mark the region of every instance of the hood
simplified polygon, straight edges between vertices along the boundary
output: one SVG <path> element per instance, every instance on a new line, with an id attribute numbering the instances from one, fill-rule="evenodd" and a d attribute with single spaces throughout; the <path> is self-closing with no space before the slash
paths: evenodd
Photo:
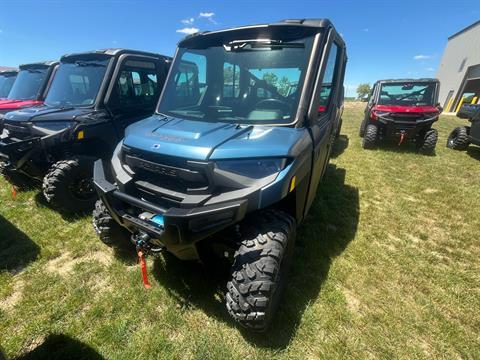
<path id="1" fill-rule="evenodd" d="M 15 100 L 4 99 L 0 100 L 0 111 L 5 110 L 9 110 L 11 111 L 19 109 L 23 107 L 27 107 L 39 105 L 43 104 L 43 102 L 35 100 Z"/>
<path id="2" fill-rule="evenodd" d="M 128 127 L 125 134 L 124 145 L 141 150 L 159 154 L 185 158 L 193 160 L 207 160 L 235 158 L 284 157 L 291 155 L 295 150 L 299 141 L 305 134 L 305 130 L 286 127 L 279 127 L 244 125 L 239 126 L 235 124 L 216 122 L 196 121 L 173 118 L 166 118 L 155 115 L 132 125 Z"/>
<path id="3" fill-rule="evenodd" d="M 439 112 L 438 108 L 434 106 L 406 106 L 386 105 L 375 105 L 372 110 L 389 112 L 402 113 L 426 113 Z"/>
<path id="4" fill-rule="evenodd" d="M 88 114 L 92 112 L 92 109 L 82 108 L 57 108 L 46 106 L 37 106 L 39 107 L 28 108 L 10 112 L 5 116 L 6 120 L 11 122 L 16 121 L 22 122 L 31 121 L 68 121 L 75 120 L 75 118 L 79 116 Z"/>

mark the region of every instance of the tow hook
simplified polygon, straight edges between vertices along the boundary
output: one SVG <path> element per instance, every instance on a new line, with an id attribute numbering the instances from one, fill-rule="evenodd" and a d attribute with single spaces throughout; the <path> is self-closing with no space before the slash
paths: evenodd
<path id="1" fill-rule="evenodd" d="M 401 131 L 400 136 L 400 140 L 398 144 L 399 147 L 403 142 L 406 137 L 406 133 L 405 131 Z"/>
<path id="2" fill-rule="evenodd" d="M 150 289 L 151 285 L 148 280 L 147 267 L 145 257 L 149 254 L 156 254 L 160 253 L 164 247 L 154 248 L 149 244 L 150 236 L 146 233 L 141 231 L 132 235 L 132 240 L 135 245 L 140 264 L 143 284 L 146 289 Z"/>

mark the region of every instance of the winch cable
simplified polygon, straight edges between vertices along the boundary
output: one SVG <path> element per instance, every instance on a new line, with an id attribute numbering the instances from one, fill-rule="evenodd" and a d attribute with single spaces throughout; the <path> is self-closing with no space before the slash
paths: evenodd
<path id="1" fill-rule="evenodd" d="M 151 288 L 151 284 L 149 283 L 147 271 L 147 267 L 145 259 L 145 256 L 142 250 L 138 250 L 138 255 L 141 268 L 142 278 L 144 286 L 146 289 L 150 289 Z"/>
<path id="2" fill-rule="evenodd" d="M 400 136 L 400 140 L 398 144 L 399 147 L 403 142 L 406 136 L 406 133 L 405 132 L 401 132 Z"/>

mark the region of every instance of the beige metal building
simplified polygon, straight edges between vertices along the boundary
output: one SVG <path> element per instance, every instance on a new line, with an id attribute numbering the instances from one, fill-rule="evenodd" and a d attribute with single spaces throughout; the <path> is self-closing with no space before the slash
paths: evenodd
<path id="1" fill-rule="evenodd" d="M 480 20 L 449 37 L 437 73 L 437 77 L 440 81 L 441 85 L 439 97 L 440 104 L 444 107 L 444 112 L 457 112 L 463 103 L 480 103 Z"/>

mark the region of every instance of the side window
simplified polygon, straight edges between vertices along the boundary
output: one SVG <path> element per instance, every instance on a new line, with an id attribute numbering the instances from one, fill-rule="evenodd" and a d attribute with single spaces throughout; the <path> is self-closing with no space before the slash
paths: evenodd
<path id="1" fill-rule="evenodd" d="M 334 89 L 334 82 L 338 67 L 338 61 L 337 61 L 339 53 L 337 44 L 333 43 L 330 49 L 325 70 L 324 76 L 322 80 L 322 84 L 320 94 L 320 98 L 318 110 L 319 115 L 321 115 L 327 111 L 329 106 L 330 102 L 331 95 Z"/>
<path id="2" fill-rule="evenodd" d="M 240 91 L 240 69 L 238 65 L 233 65 L 229 63 L 224 63 L 224 69 L 223 73 L 224 78 L 223 97 L 226 98 L 238 98 Z"/>
<path id="3" fill-rule="evenodd" d="M 183 57 L 175 76 L 176 92 L 176 106 L 193 106 L 198 105 L 202 98 L 202 97 L 206 90 L 206 60 L 205 56 L 196 54 L 187 53 Z"/>
<path id="4" fill-rule="evenodd" d="M 160 89 L 157 82 L 156 66 L 154 62 L 133 60 L 127 60 L 122 66 L 119 76 L 112 95 L 112 108 L 116 113 L 135 111 L 152 111 L 156 105 Z"/>

